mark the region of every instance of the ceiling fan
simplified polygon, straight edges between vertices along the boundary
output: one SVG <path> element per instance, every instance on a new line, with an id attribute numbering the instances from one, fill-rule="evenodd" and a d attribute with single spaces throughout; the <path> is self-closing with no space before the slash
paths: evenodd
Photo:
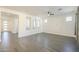
<path id="1" fill-rule="evenodd" d="M 48 16 L 53 15 L 55 14 L 48 11 Z"/>
<path id="2" fill-rule="evenodd" d="M 63 9 L 60 8 L 58 9 L 53 9 L 52 8 L 53 12 L 52 11 L 48 11 L 48 16 L 55 15 L 56 13 L 56 11 L 61 11 Z"/>

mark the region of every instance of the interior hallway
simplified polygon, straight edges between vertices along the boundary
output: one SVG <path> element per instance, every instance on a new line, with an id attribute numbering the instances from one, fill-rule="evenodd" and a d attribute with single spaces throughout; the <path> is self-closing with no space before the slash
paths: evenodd
<path id="1" fill-rule="evenodd" d="M 2 35 L 1 39 L 2 37 L 1 41 L 2 40 L 0 43 L 0 51 L 3 52 L 26 52 L 24 51 L 29 52 L 50 52 L 48 51 L 55 52 L 75 52 L 79 51 L 76 40 L 74 39 L 76 38 L 63 36 L 57 35 L 56 35 L 45 33 L 40 33 L 29 36 L 24 37 L 20 38 L 17 38 L 17 34 L 13 34 L 10 32 L 3 32 Z"/>

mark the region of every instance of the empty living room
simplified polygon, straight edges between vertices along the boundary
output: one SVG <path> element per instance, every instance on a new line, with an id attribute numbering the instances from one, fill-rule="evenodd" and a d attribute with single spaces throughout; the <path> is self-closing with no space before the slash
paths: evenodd
<path id="1" fill-rule="evenodd" d="M 0 6 L 0 52 L 79 52 L 79 25 L 78 27 L 79 23 L 79 7 L 77 6 Z"/>

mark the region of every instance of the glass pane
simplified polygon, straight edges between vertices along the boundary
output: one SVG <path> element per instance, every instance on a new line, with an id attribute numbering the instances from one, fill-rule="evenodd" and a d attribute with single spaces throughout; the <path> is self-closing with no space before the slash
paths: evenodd
<path id="1" fill-rule="evenodd" d="M 8 26 L 8 24 L 7 20 L 4 20 L 3 23 L 3 30 L 7 30 L 8 28 L 7 24 Z"/>
<path id="2" fill-rule="evenodd" d="M 8 26 L 3 26 L 5 28 Z"/>
<path id="3" fill-rule="evenodd" d="M 34 23 L 33 24 L 35 29 L 36 25 L 36 20 L 34 18 Z"/>
<path id="4" fill-rule="evenodd" d="M 7 30 L 7 28 L 3 28 L 3 30 Z"/>
<path id="5" fill-rule="evenodd" d="M 72 21 L 72 17 L 70 16 L 68 17 L 66 17 L 66 21 L 68 22 Z"/>
<path id="6" fill-rule="evenodd" d="M 6 25 L 7 26 L 9 24 L 2 24 L 5 26 Z"/>
<path id="7" fill-rule="evenodd" d="M 37 19 L 37 27 L 40 27 L 40 21 L 41 20 Z"/>
<path id="8" fill-rule="evenodd" d="M 6 25 L 7 21 L 3 21 L 3 25 L 5 23 Z"/>

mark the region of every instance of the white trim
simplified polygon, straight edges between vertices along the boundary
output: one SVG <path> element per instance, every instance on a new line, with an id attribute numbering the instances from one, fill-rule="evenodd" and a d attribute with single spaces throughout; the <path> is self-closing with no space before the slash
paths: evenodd
<path id="1" fill-rule="evenodd" d="M 0 33 L 0 43 L 1 41 L 1 31 Z"/>
<path id="2" fill-rule="evenodd" d="M 65 34 L 53 33 L 48 33 L 51 34 L 59 35 L 63 36 L 72 37 L 76 38 L 76 35 L 73 35 Z M 43 33 L 47 33 L 49 32 L 45 32 Z"/>

